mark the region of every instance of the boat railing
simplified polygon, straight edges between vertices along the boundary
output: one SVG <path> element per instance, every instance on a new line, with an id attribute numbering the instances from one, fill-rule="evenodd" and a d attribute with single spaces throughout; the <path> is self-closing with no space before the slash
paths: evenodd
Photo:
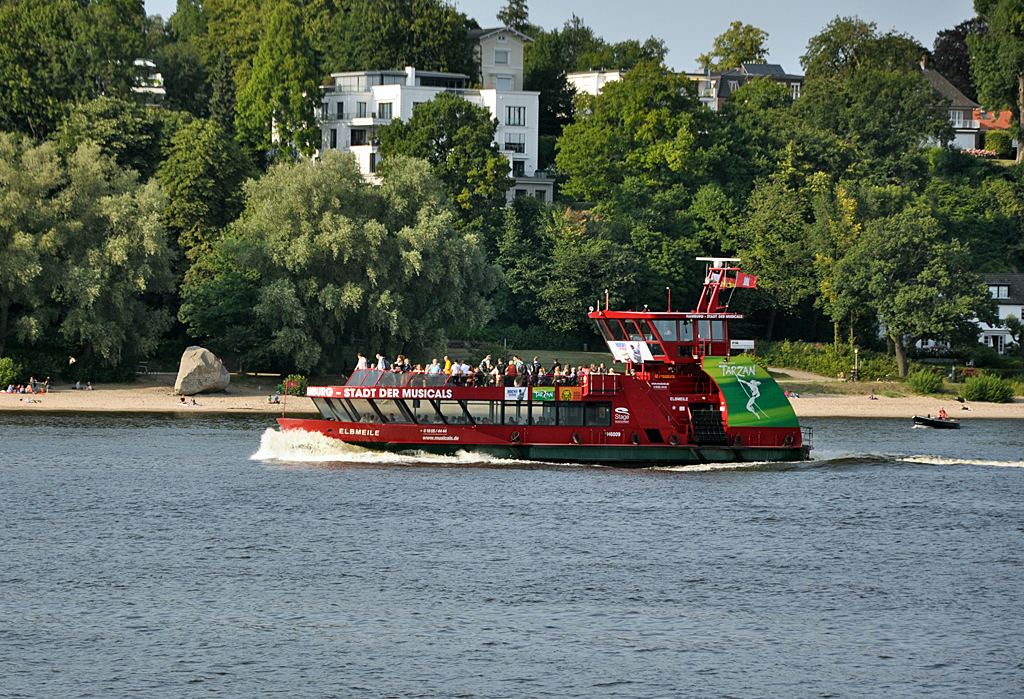
<path id="1" fill-rule="evenodd" d="M 584 395 L 593 394 L 612 394 L 621 391 L 621 383 L 618 375 L 593 374 L 583 375 L 582 383 Z"/>
<path id="2" fill-rule="evenodd" d="M 810 427 L 800 427 L 803 447 L 809 449 L 813 449 L 813 429 Z"/>

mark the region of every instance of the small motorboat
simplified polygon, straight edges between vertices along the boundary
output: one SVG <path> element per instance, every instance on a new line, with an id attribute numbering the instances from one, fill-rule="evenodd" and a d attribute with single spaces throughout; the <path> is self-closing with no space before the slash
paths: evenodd
<path id="1" fill-rule="evenodd" d="M 938 429 L 959 429 L 960 423 L 958 420 L 946 418 L 936 418 L 914 415 L 913 422 L 915 427 L 922 427 Z"/>

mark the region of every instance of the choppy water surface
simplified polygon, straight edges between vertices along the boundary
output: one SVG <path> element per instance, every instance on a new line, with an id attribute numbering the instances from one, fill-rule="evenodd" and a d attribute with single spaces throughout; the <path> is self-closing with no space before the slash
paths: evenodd
<path id="1" fill-rule="evenodd" d="M 477 457 L 404 459 L 361 452 L 333 443 L 278 434 L 265 417 L 0 414 L 0 697 L 220 696 L 419 697 L 1007 697 L 1024 695 L 1024 430 L 1019 422 L 973 420 L 958 432 L 911 430 L 907 420 L 815 420 L 816 463 L 642 471 L 481 461 Z"/>

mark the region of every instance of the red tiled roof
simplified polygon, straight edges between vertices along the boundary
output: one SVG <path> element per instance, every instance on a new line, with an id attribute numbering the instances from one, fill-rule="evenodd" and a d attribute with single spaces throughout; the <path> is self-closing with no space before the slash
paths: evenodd
<path id="1" fill-rule="evenodd" d="M 974 110 L 973 119 L 980 121 L 980 129 L 985 130 L 1001 129 L 1004 130 L 1010 128 L 1012 121 L 1012 112 L 1009 110 L 998 112 L 990 112 L 983 110 Z"/>

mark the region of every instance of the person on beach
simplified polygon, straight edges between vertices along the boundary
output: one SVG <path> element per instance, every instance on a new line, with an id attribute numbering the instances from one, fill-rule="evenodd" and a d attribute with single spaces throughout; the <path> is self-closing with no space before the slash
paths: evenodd
<path id="1" fill-rule="evenodd" d="M 186 405 L 186 399 L 184 395 L 180 396 L 179 405 Z"/>
<path id="2" fill-rule="evenodd" d="M 92 381 L 88 381 L 87 384 L 87 386 L 85 390 L 92 391 L 93 389 L 91 382 Z"/>

